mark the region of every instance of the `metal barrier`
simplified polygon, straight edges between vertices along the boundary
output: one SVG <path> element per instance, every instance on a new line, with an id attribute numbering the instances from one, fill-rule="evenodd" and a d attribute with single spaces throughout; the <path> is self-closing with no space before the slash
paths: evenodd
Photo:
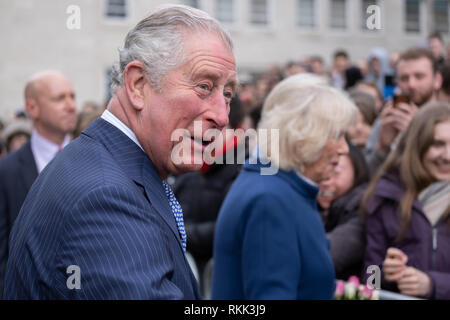
<path id="1" fill-rule="evenodd" d="M 425 300 L 420 298 L 404 295 L 400 294 L 384 290 L 378 290 L 379 294 L 379 300 Z"/>
<path id="2" fill-rule="evenodd" d="M 203 279 L 203 295 L 204 299 L 209 300 L 211 299 L 212 287 L 212 282 L 213 270 L 214 262 L 212 258 L 211 258 L 206 265 L 204 270 Z"/>

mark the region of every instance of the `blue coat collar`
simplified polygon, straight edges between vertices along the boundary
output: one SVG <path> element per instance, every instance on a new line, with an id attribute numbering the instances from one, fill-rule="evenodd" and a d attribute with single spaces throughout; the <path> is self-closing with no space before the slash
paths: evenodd
<path id="1" fill-rule="evenodd" d="M 314 199 L 316 202 L 316 198 L 319 192 L 319 188 L 307 182 L 303 179 L 294 171 L 287 171 L 279 169 L 275 176 L 279 177 L 288 183 L 295 190 L 302 195 L 307 198 Z M 261 174 L 261 168 L 266 168 L 270 167 L 270 164 L 263 165 L 259 160 L 256 164 L 250 164 L 248 159 L 242 168 L 245 170 L 258 172 L 256 173 Z"/>

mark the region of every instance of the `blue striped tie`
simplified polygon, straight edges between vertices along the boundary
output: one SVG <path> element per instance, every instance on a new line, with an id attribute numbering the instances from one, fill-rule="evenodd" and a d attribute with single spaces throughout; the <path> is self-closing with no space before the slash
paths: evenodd
<path id="1" fill-rule="evenodd" d="M 180 234 L 182 243 L 183 251 L 186 252 L 186 235 L 183 218 L 183 213 L 182 209 L 173 192 L 168 184 L 164 181 L 163 180 L 163 185 L 168 199 L 170 207 L 175 217 L 177 224 L 178 230 Z"/>

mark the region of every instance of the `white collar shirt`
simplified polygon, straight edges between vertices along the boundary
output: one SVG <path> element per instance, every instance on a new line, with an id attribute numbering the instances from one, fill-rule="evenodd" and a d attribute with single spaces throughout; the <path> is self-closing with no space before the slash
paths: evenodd
<path id="1" fill-rule="evenodd" d="M 129 128 L 120 120 L 112 113 L 108 110 L 105 110 L 101 116 L 101 118 L 108 122 L 114 126 L 127 136 L 129 138 L 144 151 L 133 131 Z"/>
<path id="2" fill-rule="evenodd" d="M 31 148 L 35 161 L 38 172 L 39 174 L 56 155 L 60 151 L 71 142 L 71 138 L 69 134 L 66 135 L 61 145 L 56 144 L 53 142 L 40 135 L 36 129 L 34 129 L 31 138 Z"/>

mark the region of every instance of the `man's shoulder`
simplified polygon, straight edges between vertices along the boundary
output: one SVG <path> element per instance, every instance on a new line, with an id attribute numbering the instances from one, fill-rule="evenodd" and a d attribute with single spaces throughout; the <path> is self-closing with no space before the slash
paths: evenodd
<path id="1" fill-rule="evenodd" d="M 114 159 L 113 155 L 99 142 L 87 136 L 80 136 L 66 147 L 62 153 L 54 159 L 54 162 L 49 165 L 40 175 L 51 177 L 48 182 L 55 185 L 62 184 L 70 185 L 73 188 L 79 189 L 84 193 L 97 186 L 107 184 L 111 182 L 124 179 L 124 174 L 119 165 Z"/>
<path id="2" fill-rule="evenodd" d="M 34 179 L 38 174 L 35 163 L 34 156 L 33 156 L 29 142 L 28 142 L 17 150 L 13 152 L 8 154 L 0 159 L 0 183 L 9 183 L 13 181 L 16 181 L 21 174 L 31 175 Z"/>
<path id="3" fill-rule="evenodd" d="M 0 159 L 0 171 L 9 170 L 13 168 L 19 168 L 21 164 L 22 163 L 18 160 L 28 157 L 34 160 L 33 155 L 31 151 L 30 142 L 28 142 L 23 145 L 17 150 L 13 152 L 9 153 Z"/>
<path id="4" fill-rule="evenodd" d="M 83 207 L 95 205 L 100 208 L 106 203 L 119 199 L 127 203 L 139 203 L 136 193 L 137 187 L 114 160 L 112 156 L 101 143 L 86 136 L 81 136 L 72 142 L 59 154 L 54 158 L 40 174 L 30 190 L 23 206 L 23 219 L 34 219 L 39 216 L 42 221 L 50 216 L 59 221 L 69 219 L 73 212 L 77 212 L 78 216 L 89 212 Z"/>

